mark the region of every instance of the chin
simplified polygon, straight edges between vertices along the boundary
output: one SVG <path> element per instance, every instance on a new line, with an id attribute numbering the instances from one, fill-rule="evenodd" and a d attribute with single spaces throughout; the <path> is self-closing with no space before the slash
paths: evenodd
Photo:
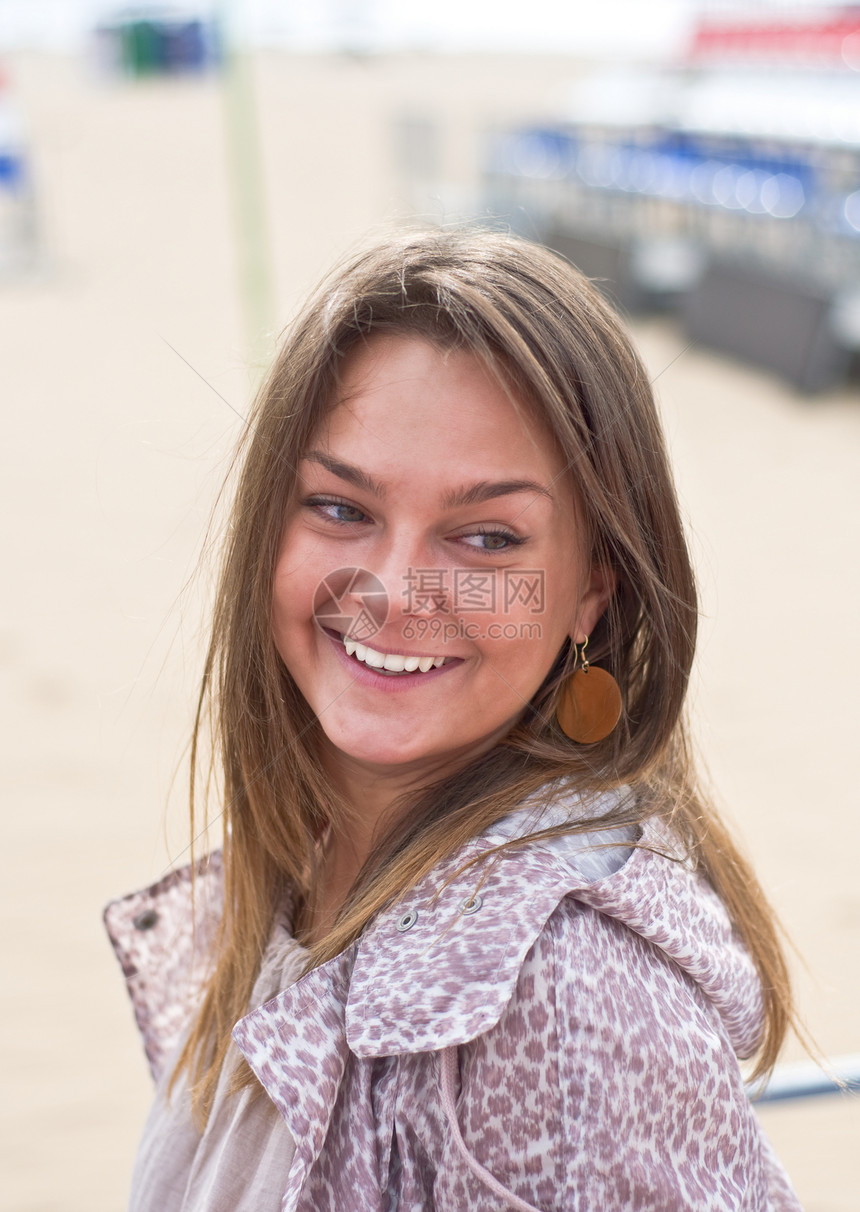
<path id="1" fill-rule="evenodd" d="M 348 727 L 325 729 L 327 740 L 334 750 L 352 761 L 368 767 L 392 770 L 426 762 L 442 761 L 460 751 L 461 745 L 452 743 L 448 745 L 438 739 L 417 735 L 415 729 L 406 730 L 401 734 L 394 728 L 381 731 L 377 728 L 365 730 Z"/>
<path id="2" fill-rule="evenodd" d="M 397 743 L 391 739 L 381 740 L 375 744 L 366 742 L 353 736 L 330 737 L 329 740 L 333 747 L 351 760 L 369 767 L 391 768 L 406 767 L 424 760 L 432 760 L 435 755 L 426 745 L 416 744 Z"/>

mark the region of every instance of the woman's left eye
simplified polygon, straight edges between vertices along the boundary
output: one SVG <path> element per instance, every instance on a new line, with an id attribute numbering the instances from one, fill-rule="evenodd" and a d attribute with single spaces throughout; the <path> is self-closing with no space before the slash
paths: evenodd
<path id="1" fill-rule="evenodd" d="M 460 537 L 467 545 L 488 553 L 501 552 L 525 542 L 524 538 L 506 530 L 480 530 Z"/>

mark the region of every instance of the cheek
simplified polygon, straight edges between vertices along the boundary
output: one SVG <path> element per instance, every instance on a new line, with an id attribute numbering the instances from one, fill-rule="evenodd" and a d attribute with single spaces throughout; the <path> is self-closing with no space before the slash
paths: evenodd
<path id="1" fill-rule="evenodd" d="M 536 560 L 531 568 L 510 570 L 500 581 L 497 606 L 493 616 L 495 635 L 501 635 L 515 646 L 520 645 L 523 657 L 530 651 L 540 660 L 543 653 L 550 653 L 553 660 L 571 631 L 577 612 L 578 584 L 574 562 L 556 567 L 548 561 Z"/>
<path id="2" fill-rule="evenodd" d="M 274 589 L 271 617 L 272 633 L 276 649 L 284 662 L 290 666 L 294 654 L 296 633 L 295 598 L 289 591 L 284 579 L 276 578 Z"/>
<path id="3" fill-rule="evenodd" d="M 303 546 L 294 536 L 288 535 L 283 542 L 274 573 L 272 605 L 272 623 L 275 642 L 282 656 L 286 657 L 285 650 L 293 650 L 303 630 L 312 622 L 314 594 L 321 575 L 320 570 L 316 568 L 312 549 L 302 550 Z"/>

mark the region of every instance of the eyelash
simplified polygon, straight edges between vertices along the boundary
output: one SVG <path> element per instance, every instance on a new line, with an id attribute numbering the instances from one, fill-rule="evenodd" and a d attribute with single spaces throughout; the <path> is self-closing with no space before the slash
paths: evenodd
<path id="1" fill-rule="evenodd" d="M 334 508 L 349 509 L 362 514 L 362 519 L 366 518 L 362 511 L 348 502 L 333 498 L 311 497 L 304 501 L 303 505 L 320 512 L 326 508 Z M 336 524 L 352 526 L 360 524 L 359 520 L 339 518 L 323 512 L 322 516 Z"/>
<path id="2" fill-rule="evenodd" d="M 485 528 L 480 526 L 461 538 L 469 538 L 475 536 L 501 538 L 507 541 L 507 547 L 491 547 L 475 546 L 476 550 L 489 553 L 504 552 L 525 542 L 525 538 L 503 529 Z"/>
<path id="3" fill-rule="evenodd" d="M 505 547 L 486 547 L 468 544 L 474 550 L 488 554 L 504 553 L 511 548 L 525 543 L 526 539 L 506 529 L 479 526 L 459 538 L 467 539 L 477 535 L 482 537 L 503 539 L 507 542 Z M 358 519 L 347 519 L 335 517 L 322 511 L 328 508 L 350 509 L 363 514 L 361 510 L 348 502 L 336 498 L 322 497 L 311 497 L 302 502 L 303 505 L 320 512 L 325 519 L 341 526 L 354 526 L 362 524 Z M 367 515 L 362 515 L 365 520 Z"/>

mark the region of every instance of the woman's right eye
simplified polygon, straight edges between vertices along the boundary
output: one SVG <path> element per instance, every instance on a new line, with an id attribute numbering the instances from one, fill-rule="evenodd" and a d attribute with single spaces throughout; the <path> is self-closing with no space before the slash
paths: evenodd
<path id="1" fill-rule="evenodd" d="M 318 514 L 331 521 L 342 524 L 352 525 L 369 520 L 366 514 L 357 507 L 347 502 L 329 498 L 311 497 L 302 503 Z"/>

